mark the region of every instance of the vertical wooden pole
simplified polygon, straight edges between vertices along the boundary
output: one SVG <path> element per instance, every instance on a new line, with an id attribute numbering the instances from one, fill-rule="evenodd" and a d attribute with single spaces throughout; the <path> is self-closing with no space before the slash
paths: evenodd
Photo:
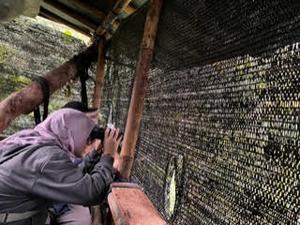
<path id="1" fill-rule="evenodd" d="M 96 81 L 94 89 L 93 99 L 92 104 L 93 108 L 95 108 L 99 109 L 101 104 L 101 100 L 102 92 L 104 84 L 105 66 L 105 42 L 102 38 L 99 42 L 98 49 L 98 58 L 96 68 Z"/>
<path id="2" fill-rule="evenodd" d="M 155 42 L 160 13 L 162 5 L 163 0 L 151 0 L 149 9 L 147 15 L 144 30 L 143 38 L 140 51 L 135 73 L 135 79 L 131 99 L 127 120 L 122 148 L 121 152 L 119 169 L 120 173 L 123 178 L 129 178 L 134 158 L 136 144 L 139 131 L 140 123 L 142 116 L 144 105 L 144 101 L 146 89 L 148 81 L 148 76 L 151 64 Z"/>
<path id="3" fill-rule="evenodd" d="M 96 80 L 94 88 L 93 98 L 92 101 L 92 107 L 98 109 L 97 111 L 97 115 L 95 116 L 95 120 L 98 120 L 99 112 L 98 114 L 101 104 L 101 98 L 104 84 L 105 68 L 105 41 L 106 40 L 102 39 L 99 41 L 98 48 L 98 56 L 96 68 Z M 92 215 L 92 224 L 95 225 L 102 225 L 102 218 L 101 207 L 100 205 L 96 205 L 91 207 Z"/>

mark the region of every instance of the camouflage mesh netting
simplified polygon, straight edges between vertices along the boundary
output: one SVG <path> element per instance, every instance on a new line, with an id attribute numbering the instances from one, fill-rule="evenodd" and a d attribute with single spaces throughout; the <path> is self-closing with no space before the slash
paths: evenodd
<path id="1" fill-rule="evenodd" d="M 300 127 L 300 2 L 295 0 L 269 0 L 265 1 L 247 0 L 199 0 L 175 0 L 165 1 L 161 17 L 140 132 L 133 175 L 141 182 L 150 198 L 169 222 L 175 225 L 248 224 L 257 225 L 270 224 L 299 225 L 300 221 Z M 108 56 L 103 106 L 104 121 L 114 123 L 124 129 L 134 76 L 134 68 L 140 45 L 147 7 L 125 22 L 112 41 Z"/>

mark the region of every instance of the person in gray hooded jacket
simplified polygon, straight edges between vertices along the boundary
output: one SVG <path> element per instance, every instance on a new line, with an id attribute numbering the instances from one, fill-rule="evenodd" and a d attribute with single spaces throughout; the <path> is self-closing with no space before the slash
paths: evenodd
<path id="1" fill-rule="evenodd" d="M 83 113 L 72 109 L 61 109 L 51 114 L 45 121 L 38 125 L 33 129 L 23 130 L 7 138 L 0 142 L 0 224 L 17 225 L 39 225 L 44 224 L 47 216 L 47 208 L 53 202 L 63 202 L 87 206 L 97 204 L 104 199 L 110 185 L 113 180 L 113 157 L 120 141 L 118 129 L 106 130 L 103 146 L 103 153 L 101 158 L 90 173 L 83 174 L 81 169 L 72 163 L 72 159 L 76 157 L 81 157 L 88 142 L 90 133 L 95 126 L 95 123 Z"/>

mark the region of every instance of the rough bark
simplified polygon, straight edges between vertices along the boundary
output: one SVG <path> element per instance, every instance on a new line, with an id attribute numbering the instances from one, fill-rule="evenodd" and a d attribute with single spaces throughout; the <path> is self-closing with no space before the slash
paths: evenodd
<path id="1" fill-rule="evenodd" d="M 43 97 L 41 88 L 39 84 L 34 81 L 30 85 L 26 87 L 22 90 L 14 93 L 9 96 L 0 103 L 0 133 L 2 133 L 16 117 L 22 114 L 26 114 L 31 112 L 35 107 L 42 103 Z M 59 89 L 70 80 L 75 78 L 77 73 L 77 69 L 75 61 L 72 59 L 59 67 L 47 73 L 44 77 L 49 83 L 50 94 L 54 93 L 55 91 Z"/>
<path id="2" fill-rule="evenodd" d="M 0 103 L 0 134 L 10 123 L 10 122 L 20 115 L 30 113 L 37 106 L 42 103 L 43 97 L 42 90 L 40 86 L 37 82 L 32 82 L 32 83 L 20 91 L 12 94 L 5 99 Z M 70 60 L 55 69 L 54 69 L 47 73 L 44 77 L 48 82 L 49 86 L 50 95 L 62 87 L 68 82 L 73 79 L 79 74 L 83 73 L 86 69 L 90 67 L 91 63 L 96 60 L 97 56 L 97 48 L 96 44 L 93 44 L 84 51 L 75 56 Z"/>

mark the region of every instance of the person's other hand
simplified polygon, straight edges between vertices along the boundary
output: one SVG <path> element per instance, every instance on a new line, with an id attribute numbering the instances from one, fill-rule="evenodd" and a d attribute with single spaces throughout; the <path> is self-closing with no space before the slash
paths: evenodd
<path id="1" fill-rule="evenodd" d="M 122 138 L 122 136 L 119 137 L 119 129 L 114 128 L 110 129 L 108 127 L 105 131 L 105 134 L 103 146 L 103 153 L 104 155 L 108 155 L 112 157 L 114 157 L 117 152 L 118 147 Z"/>
<path id="2" fill-rule="evenodd" d="M 100 139 L 95 139 L 92 144 L 93 144 L 93 149 L 94 149 L 99 153 L 101 153 L 103 148 L 102 144 Z"/>
<path id="3" fill-rule="evenodd" d="M 100 155 L 102 150 L 102 147 L 103 149 L 102 144 L 100 139 L 94 139 L 94 140 L 86 145 L 81 152 L 81 157 L 84 157 L 90 153 L 94 150 L 96 150 Z"/>
<path id="4" fill-rule="evenodd" d="M 120 163 L 120 156 L 118 152 L 115 152 L 114 159 L 113 167 L 116 173 L 117 170 L 118 172 L 118 168 Z"/>

